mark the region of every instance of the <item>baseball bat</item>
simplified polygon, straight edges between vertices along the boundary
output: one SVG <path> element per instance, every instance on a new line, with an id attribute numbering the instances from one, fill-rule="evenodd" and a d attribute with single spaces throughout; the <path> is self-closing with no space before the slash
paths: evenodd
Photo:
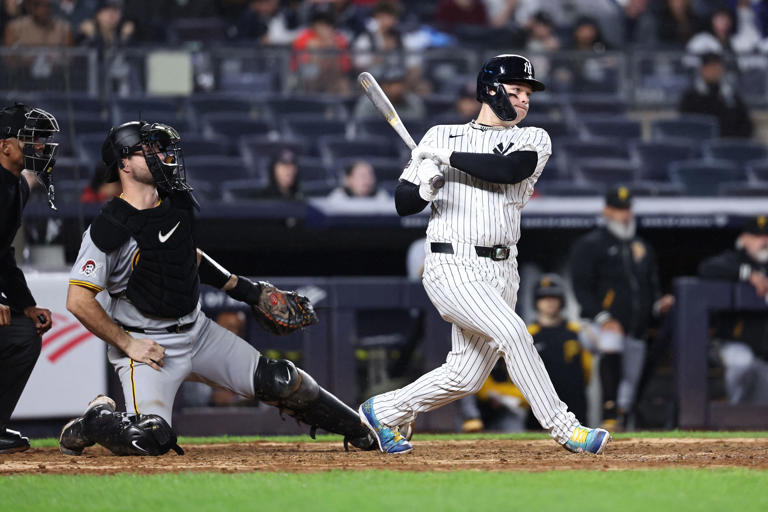
<path id="1" fill-rule="evenodd" d="M 392 104 L 374 77 L 369 72 L 363 72 L 358 75 L 358 80 L 368 98 L 400 137 L 410 149 L 414 149 L 417 145 L 404 125 Z M 445 180 L 443 176 L 436 176 L 431 179 L 430 183 L 433 188 L 439 189 L 444 186 Z"/>

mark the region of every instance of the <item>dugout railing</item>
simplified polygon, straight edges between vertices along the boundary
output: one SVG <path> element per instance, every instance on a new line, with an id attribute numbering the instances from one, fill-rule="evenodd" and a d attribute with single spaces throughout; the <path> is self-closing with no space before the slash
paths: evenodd
<path id="1" fill-rule="evenodd" d="M 711 400 L 708 378 L 708 359 L 710 338 L 711 314 L 722 311 L 756 311 L 768 314 L 768 307 L 765 300 L 757 296 L 751 285 L 686 277 L 675 280 L 676 304 L 674 322 L 674 341 L 675 373 L 678 404 L 678 427 L 682 429 L 763 429 L 768 427 L 768 406 L 737 404 Z"/>

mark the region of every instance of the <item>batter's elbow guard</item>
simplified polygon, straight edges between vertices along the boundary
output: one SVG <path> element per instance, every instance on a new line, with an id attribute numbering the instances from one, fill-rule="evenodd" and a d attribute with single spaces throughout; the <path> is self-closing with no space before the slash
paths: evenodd
<path id="1" fill-rule="evenodd" d="M 287 360 L 274 360 L 261 356 L 254 375 L 255 398 L 286 412 L 297 420 L 310 425 L 311 429 L 310 434 L 313 438 L 317 428 L 345 436 L 345 441 L 362 450 L 373 450 L 376 446 L 376 442 L 365 427 L 363 427 L 356 412 L 318 384 L 311 376 Z"/>

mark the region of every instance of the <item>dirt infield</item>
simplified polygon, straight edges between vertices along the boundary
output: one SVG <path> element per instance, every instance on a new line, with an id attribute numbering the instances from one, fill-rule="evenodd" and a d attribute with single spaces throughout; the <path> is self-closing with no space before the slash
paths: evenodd
<path id="1" fill-rule="evenodd" d="M 338 469 L 349 470 L 381 469 L 415 471 L 443 471 L 466 470 L 489 471 L 540 471 L 570 469 L 604 470 L 643 469 L 669 467 L 709 468 L 742 467 L 754 469 L 768 469 L 768 439 L 622 439 L 612 441 L 603 456 L 570 454 L 551 441 L 489 440 L 461 441 L 417 441 L 413 453 L 393 456 L 386 456 L 377 452 L 344 451 L 341 443 L 288 443 L 258 442 L 235 444 L 190 445 L 185 447 L 186 456 L 177 456 L 172 452 L 162 457 L 116 457 L 99 447 L 90 448 L 80 457 L 63 456 L 54 448 L 34 449 L 21 453 L 0 456 L 0 475 L 23 474 L 77 474 L 152 473 L 198 471 L 230 473 L 241 472 L 312 472 Z"/>

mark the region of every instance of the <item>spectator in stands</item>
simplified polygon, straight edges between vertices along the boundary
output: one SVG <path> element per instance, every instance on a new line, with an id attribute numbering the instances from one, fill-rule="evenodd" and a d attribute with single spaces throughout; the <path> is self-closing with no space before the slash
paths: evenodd
<path id="1" fill-rule="evenodd" d="M 539 11 L 532 18 L 527 27 L 527 34 L 526 51 L 534 53 L 543 53 L 557 51 L 560 47 L 560 42 L 555 32 L 552 18 L 546 11 Z"/>
<path id="2" fill-rule="evenodd" d="M 241 40 L 257 40 L 263 44 L 278 45 L 290 44 L 296 37 L 301 28 L 299 12 L 295 5 L 282 6 L 280 0 L 250 0 L 244 12 L 238 17 L 235 25 L 231 28 L 230 37 Z"/>
<path id="3" fill-rule="evenodd" d="M 408 56 L 408 52 L 415 52 L 418 48 L 411 44 L 412 39 L 404 37 L 399 26 L 399 20 L 401 13 L 400 7 L 396 2 L 384 0 L 376 4 L 368 21 L 366 29 L 357 36 L 353 43 L 355 67 L 360 71 L 368 71 L 376 77 L 380 77 L 391 68 L 404 69 L 408 72 L 406 79 L 412 90 L 419 85 L 421 59 L 412 55 Z"/>
<path id="4" fill-rule="evenodd" d="M 618 427 L 624 414 L 630 414 L 635 402 L 635 396 L 645 359 L 645 342 L 651 321 L 654 316 L 668 312 L 674 304 L 674 296 L 661 294 L 653 249 L 635 233 L 635 220 L 631 209 L 632 198 L 628 188 L 620 187 L 607 193 L 603 215 L 606 224 L 586 234 L 574 244 L 570 259 L 570 272 L 574 292 L 581 309 L 581 316 L 586 319 L 584 328 L 601 356 L 599 368 L 603 403 L 603 423 L 605 428 Z"/>
<path id="5" fill-rule="evenodd" d="M 603 37 L 599 24 L 594 18 L 587 16 L 582 16 L 576 22 L 572 31 L 572 50 L 597 53 L 602 53 L 609 49 L 607 44 Z"/>
<path id="6" fill-rule="evenodd" d="M 83 21 L 92 17 L 96 11 L 100 0 L 60 0 L 58 3 L 58 15 L 69 23 L 70 27 L 73 32 L 77 31 Z"/>
<path id="7" fill-rule="evenodd" d="M 720 7 L 711 14 L 709 27 L 693 36 L 688 43 L 686 49 L 690 54 L 701 55 L 707 53 L 718 53 L 730 59 L 735 59 L 735 54 L 744 53 L 750 53 L 756 50 L 760 42 L 760 34 L 757 28 L 755 19 L 749 6 L 739 7 L 739 22 L 738 31 L 735 30 L 735 22 L 733 13 L 728 7 Z"/>
<path id="8" fill-rule="evenodd" d="M 80 198 L 80 203 L 103 203 L 112 198 L 121 194 L 122 190 L 120 182 L 106 182 L 107 170 L 105 164 L 99 163 L 94 170 L 92 177 L 88 186 L 83 191 Z"/>
<path id="9" fill-rule="evenodd" d="M 522 0 L 485 0 L 484 3 L 486 10 L 486 14 L 492 27 L 501 27 L 516 28 L 515 20 L 515 14 Z"/>
<path id="10" fill-rule="evenodd" d="M 390 198 L 389 194 L 384 190 L 377 187 L 376 177 L 374 169 L 372 165 L 366 161 L 362 160 L 358 160 L 349 165 L 344 169 L 344 173 L 342 186 L 335 189 L 329 194 L 328 198 L 335 201 L 339 201 L 351 199 L 368 199 L 385 200 Z"/>
<path id="11" fill-rule="evenodd" d="M 303 199 L 303 194 L 300 188 L 299 172 L 298 165 L 295 155 L 291 150 L 284 150 L 275 158 L 270 162 L 269 169 L 269 186 L 258 196 L 268 199 L 299 200 Z"/>
<path id="12" fill-rule="evenodd" d="M 700 24 L 691 5 L 690 0 L 665 0 L 661 8 L 656 15 L 657 25 L 657 35 L 659 43 L 671 47 L 680 47 L 686 44 L 691 37 L 698 31 Z"/>
<path id="13" fill-rule="evenodd" d="M 334 16 L 330 6 L 322 4 L 313 4 L 310 19 L 310 26 L 298 34 L 292 45 L 293 50 L 292 69 L 296 72 L 301 83 L 300 88 L 309 91 L 327 93 L 345 93 L 350 91 L 350 84 L 347 76 L 351 69 L 351 60 L 348 53 L 348 39 L 336 29 Z"/>
<path id="14" fill-rule="evenodd" d="M 68 23 L 64 20 L 53 15 L 51 0 L 26 0 L 24 4 L 26 8 L 27 15 L 16 18 L 7 25 L 4 34 L 4 45 L 25 47 L 44 46 L 59 47 L 72 46 L 72 34 Z"/>
<path id="15" fill-rule="evenodd" d="M 378 80 L 383 90 L 402 119 L 413 119 L 422 120 L 426 114 L 426 109 L 422 99 L 416 94 L 409 91 L 406 82 L 406 72 L 401 69 L 389 69 L 380 76 Z M 370 100 L 362 94 L 355 104 L 354 117 L 358 119 L 363 119 L 380 118 L 381 115 Z"/>
<path id="16" fill-rule="evenodd" d="M 655 42 L 656 27 L 655 25 L 656 21 L 650 8 L 650 0 L 622 0 L 623 13 L 624 43 L 642 46 L 648 46 Z"/>
<path id="17" fill-rule="evenodd" d="M 748 138 L 752 136 L 753 126 L 746 106 L 740 94 L 728 81 L 724 80 L 725 70 L 722 56 L 716 53 L 708 53 L 701 56 L 701 63 L 698 75 L 695 79 L 693 85 L 682 94 L 678 109 L 682 113 L 691 113 L 712 115 L 718 118 L 721 137 L 739 137 Z"/>
<path id="18" fill-rule="evenodd" d="M 476 83 L 468 83 L 460 89 L 458 97 L 455 102 L 455 110 L 459 120 L 463 122 L 469 122 L 476 118 L 480 110 L 481 104 L 477 101 L 476 94 Z"/>
<path id="19" fill-rule="evenodd" d="M 434 21 L 439 25 L 446 27 L 450 27 L 456 25 L 488 25 L 488 19 L 485 6 L 482 0 L 440 0 L 437 7 L 434 17 Z"/>
<path id="20" fill-rule="evenodd" d="M 730 402 L 768 405 L 768 320 L 763 312 L 725 312 L 717 315 L 715 322 L 715 341 L 725 372 L 726 391 Z M 736 248 L 707 259 L 700 264 L 698 272 L 701 277 L 749 283 L 761 299 L 768 300 L 768 220 L 764 215 L 748 220 L 736 242 Z"/>
<path id="21" fill-rule="evenodd" d="M 135 26 L 133 22 L 124 18 L 123 13 L 123 0 L 99 0 L 98 7 L 93 17 L 82 22 L 79 28 L 78 39 L 79 43 L 103 49 L 125 46 L 131 42 L 135 32 Z"/>

